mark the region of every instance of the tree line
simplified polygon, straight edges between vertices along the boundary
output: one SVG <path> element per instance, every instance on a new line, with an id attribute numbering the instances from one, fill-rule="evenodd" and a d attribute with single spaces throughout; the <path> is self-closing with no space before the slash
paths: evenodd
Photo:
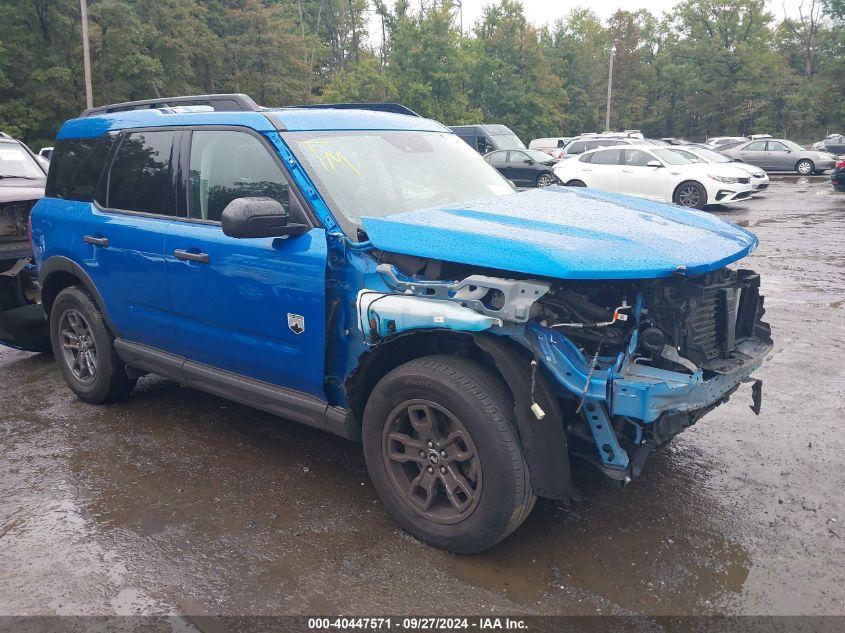
<path id="1" fill-rule="evenodd" d="M 487 7 L 476 24 L 462 26 L 456 2 L 446 0 L 320 0 L 89 0 L 92 73 L 95 104 L 195 93 L 245 92 L 266 106 L 343 101 L 395 101 L 447 124 L 505 123 L 525 140 L 539 136 L 571 135 L 603 129 L 609 56 L 615 50 L 611 128 L 639 128 L 648 135 L 699 138 L 709 135 L 766 132 L 808 141 L 845 127 L 845 0 L 801 0 L 797 15 L 777 20 L 762 0 L 684 0 L 669 14 L 620 10 L 604 22 L 588 9 L 577 9 L 552 25 L 531 25 L 518 0 L 498 0 Z M 0 0 L 3 28 L 0 37 L 0 129 L 36 147 L 51 143 L 61 122 L 85 108 L 79 0 Z"/>

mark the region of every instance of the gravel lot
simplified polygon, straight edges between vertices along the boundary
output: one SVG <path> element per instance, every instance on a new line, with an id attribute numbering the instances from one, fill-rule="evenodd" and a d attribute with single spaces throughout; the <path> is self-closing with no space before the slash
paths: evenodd
<path id="1" fill-rule="evenodd" d="M 492 552 L 472 557 L 453 556 L 427 547 L 401 532 L 383 510 L 368 480 L 358 445 L 156 378 L 145 378 L 127 402 L 107 407 L 87 406 L 71 396 L 51 358 L 1 348 L 0 362 L 0 614 L 206 613 L 211 614 L 486 614 L 845 614 L 845 404 L 845 195 L 834 194 L 826 178 L 783 178 L 757 199 L 713 211 L 756 232 L 762 245 L 745 263 L 761 273 L 776 346 L 759 375 L 764 379 L 763 412 L 758 418 L 749 410 L 751 391 L 745 388 L 651 460 L 643 477 L 624 490 L 610 489 L 586 469 L 575 473 L 585 499 L 576 505 L 541 503 L 523 527 Z"/>

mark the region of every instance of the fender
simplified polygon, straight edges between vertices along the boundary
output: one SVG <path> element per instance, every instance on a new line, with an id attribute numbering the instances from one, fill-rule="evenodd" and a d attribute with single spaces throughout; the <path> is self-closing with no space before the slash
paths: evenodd
<path id="1" fill-rule="evenodd" d="M 49 289 L 52 280 L 63 273 L 71 275 L 79 279 L 84 287 L 90 292 L 108 327 L 115 336 L 120 336 L 110 317 L 103 300 L 93 281 L 79 264 L 64 256 L 54 255 L 43 261 L 39 268 L 38 281 L 41 289 L 42 303 L 49 319 L 50 312 L 55 295 L 45 294 L 45 289 Z"/>
<path id="2" fill-rule="evenodd" d="M 481 333 L 474 335 L 476 345 L 490 356 L 514 396 L 516 423 L 529 468 L 532 486 L 538 496 L 559 500 L 579 500 L 580 496 L 572 481 L 568 449 L 561 407 L 542 369 L 538 367 L 535 375 L 536 381 L 534 397 L 546 414 L 542 420 L 537 420 L 531 411 L 531 356 L 520 346 L 499 336 Z"/>

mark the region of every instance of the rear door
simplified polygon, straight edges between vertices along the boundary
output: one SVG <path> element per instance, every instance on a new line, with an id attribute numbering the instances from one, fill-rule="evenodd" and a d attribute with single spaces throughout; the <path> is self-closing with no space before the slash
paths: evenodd
<path id="1" fill-rule="evenodd" d="M 245 129 L 207 129 L 185 133 L 183 158 L 188 217 L 174 223 L 166 242 L 167 273 L 176 332 L 183 355 L 193 361 L 325 399 L 323 387 L 325 339 L 325 274 L 327 254 L 325 231 L 317 227 L 298 237 L 239 239 L 225 236 L 220 221 L 225 206 L 237 197 L 272 197 L 289 210 L 292 222 L 312 225 L 275 151 L 261 135 Z"/>
<path id="2" fill-rule="evenodd" d="M 109 168 L 100 182 L 94 201 L 77 218 L 73 249 L 85 271 L 94 283 L 104 302 L 107 311 L 119 337 L 168 351 L 176 350 L 176 345 L 167 289 L 164 258 L 165 235 L 176 212 L 176 197 L 174 159 L 178 152 L 177 133 L 173 131 L 150 129 L 124 132 L 116 139 Z"/>

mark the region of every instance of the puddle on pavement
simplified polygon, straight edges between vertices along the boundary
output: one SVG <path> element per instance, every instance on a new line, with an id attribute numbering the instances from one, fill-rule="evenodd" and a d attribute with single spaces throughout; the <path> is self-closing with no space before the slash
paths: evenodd
<path id="1" fill-rule="evenodd" d="M 566 507 L 545 502 L 517 533 L 492 551 L 473 557 L 457 556 L 452 558 L 451 571 L 457 578 L 494 591 L 501 591 L 520 603 L 530 604 L 549 596 L 564 595 L 575 601 L 590 597 L 630 611 L 657 614 L 712 612 L 714 604 L 741 592 L 751 561 L 742 546 L 707 527 L 709 517 L 722 511 L 706 494 L 697 493 L 693 482 L 684 477 L 685 486 L 666 485 L 679 475 L 673 472 L 678 467 L 668 455 L 650 465 L 651 475 L 624 490 L 611 490 L 588 471 L 578 473 L 585 501 Z"/>

